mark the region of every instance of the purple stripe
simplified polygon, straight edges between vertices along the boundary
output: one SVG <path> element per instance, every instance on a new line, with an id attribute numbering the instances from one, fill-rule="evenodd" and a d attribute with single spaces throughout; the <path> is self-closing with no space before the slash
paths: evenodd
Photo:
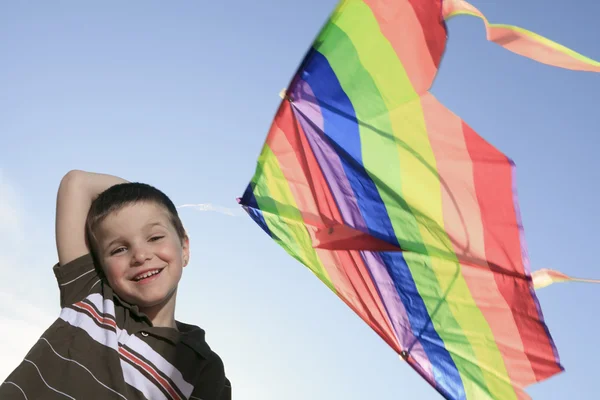
<path id="1" fill-rule="evenodd" d="M 323 134 L 324 128 L 323 118 L 319 105 L 313 102 L 315 97 L 308 83 L 302 80 L 297 80 L 294 84 L 292 93 L 293 105 L 302 115 L 297 114 L 297 118 L 301 125 L 340 211 L 343 221 L 354 228 L 368 233 L 368 229 L 360 211 L 355 196 L 338 155 L 328 143 Z M 403 350 L 412 345 L 411 356 L 419 366 L 430 382 L 435 383 L 430 362 L 420 342 L 416 340 L 411 328 L 405 307 L 400 299 L 394 284 L 381 257 L 375 252 L 361 251 L 362 257 L 373 279 L 392 325 L 398 341 Z"/>
<path id="2" fill-rule="evenodd" d="M 437 385 L 433 373 L 431 363 L 420 342 L 416 340 L 411 328 L 407 313 L 403 303 L 399 297 L 396 287 L 391 278 L 384 262 L 379 254 L 375 252 L 365 251 L 361 251 L 362 256 L 371 273 L 372 278 L 379 292 L 402 348 L 404 349 L 412 345 L 410 352 L 411 359 L 420 366 L 425 378 L 433 385 Z"/>
<path id="3" fill-rule="evenodd" d="M 299 110 L 303 115 L 296 115 L 306 135 L 314 154 L 327 182 L 345 223 L 354 228 L 367 233 L 368 231 L 352 189 L 338 155 L 328 143 L 323 134 L 324 128 L 323 117 L 320 110 L 320 106 L 311 101 L 315 97 L 308 83 L 303 80 L 298 80 L 293 86 L 292 96 L 294 108 Z"/>

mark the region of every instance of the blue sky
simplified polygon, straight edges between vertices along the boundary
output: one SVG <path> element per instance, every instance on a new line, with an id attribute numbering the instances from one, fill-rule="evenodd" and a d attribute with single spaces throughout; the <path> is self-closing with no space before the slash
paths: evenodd
<path id="1" fill-rule="evenodd" d="M 180 212 L 192 239 L 192 259 L 181 283 L 177 318 L 205 327 L 210 345 L 223 357 L 238 400 L 361 399 L 438 398 L 435 392 L 401 361 L 378 337 L 304 268 L 273 243 L 250 219 L 239 212 L 235 201 L 251 178 L 260 149 L 284 88 L 311 42 L 337 1 L 331 0 L 280 1 L 173 2 L 139 1 L 119 2 L 3 2 L 0 8 L 0 223 L 0 319 L 0 381 L 12 369 L 58 312 L 58 290 L 50 268 L 56 261 L 53 226 L 56 186 L 70 168 L 109 173 L 159 186 L 178 204 L 199 203 L 234 209 L 233 215 L 186 208 Z M 519 195 L 533 269 L 554 268 L 575 276 L 600 277 L 596 252 L 600 222 L 597 205 L 600 164 L 597 157 L 598 145 L 600 75 L 555 69 L 524 59 L 487 42 L 481 20 L 460 16 L 449 23 L 450 37 L 445 58 L 433 90 L 441 101 L 517 162 Z M 564 284 L 543 289 L 538 295 L 567 372 L 527 390 L 536 399 L 596 399 L 599 318 L 600 288 L 594 285 Z M 580 0 L 550 3 L 540 0 L 472 1 L 491 21 L 523 26 L 600 61 L 599 3 Z"/>

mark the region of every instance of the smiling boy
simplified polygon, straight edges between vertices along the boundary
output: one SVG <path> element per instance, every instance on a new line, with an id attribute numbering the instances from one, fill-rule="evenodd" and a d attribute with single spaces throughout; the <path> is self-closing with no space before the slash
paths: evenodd
<path id="1" fill-rule="evenodd" d="M 110 175 L 71 171 L 62 179 L 57 198 L 56 239 L 59 263 L 53 268 L 60 289 L 61 315 L 32 348 L 24 360 L 0 387 L 0 399 L 180 399 L 231 400 L 231 386 L 225 375 L 222 359 L 207 345 L 203 329 L 174 320 L 178 284 L 189 261 L 189 240 L 174 205 L 166 195 L 149 185 L 128 182 Z"/>

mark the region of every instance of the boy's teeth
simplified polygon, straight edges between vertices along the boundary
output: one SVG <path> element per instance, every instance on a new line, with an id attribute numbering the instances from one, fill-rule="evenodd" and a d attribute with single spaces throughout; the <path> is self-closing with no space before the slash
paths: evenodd
<path id="1" fill-rule="evenodd" d="M 145 278 L 149 277 L 156 274 L 160 272 L 160 270 L 153 270 L 155 271 L 150 271 L 142 275 L 136 277 L 135 280 L 138 281 Z"/>

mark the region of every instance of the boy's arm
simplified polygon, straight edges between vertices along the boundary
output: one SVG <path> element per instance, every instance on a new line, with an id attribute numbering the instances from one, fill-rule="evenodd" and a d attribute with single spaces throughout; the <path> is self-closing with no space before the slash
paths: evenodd
<path id="1" fill-rule="evenodd" d="M 56 243 L 59 261 L 59 265 L 64 265 L 88 253 L 89 249 L 86 240 L 85 224 L 92 201 L 103 191 L 117 184 L 127 182 L 121 178 L 109 175 L 74 170 L 67 173 L 61 181 L 57 195 L 56 216 Z"/>
<path id="2" fill-rule="evenodd" d="M 190 399 L 217 400 L 232 400 L 232 392 L 230 380 L 226 377 L 222 360 L 218 357 L 215 357 L 204 369 L 201 374 L 200 378 L 196 383 L 194 390 Z"/>

